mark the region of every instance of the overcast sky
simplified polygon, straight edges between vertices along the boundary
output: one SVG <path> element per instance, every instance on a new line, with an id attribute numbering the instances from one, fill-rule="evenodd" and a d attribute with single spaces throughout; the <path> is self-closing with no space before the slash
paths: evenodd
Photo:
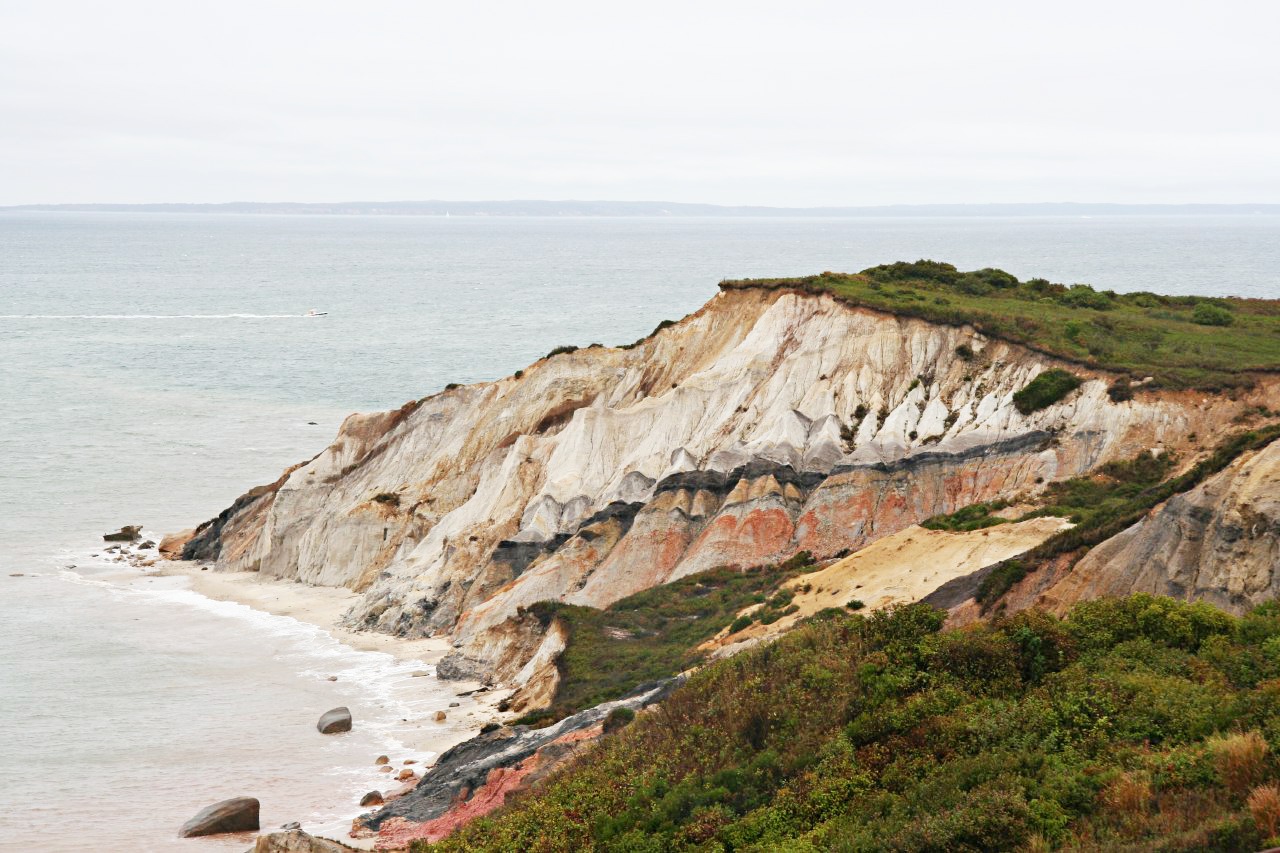
<path id="1" fill-rule="evenodd" d="M 1173 202 L 1280 202 L 1280 1 L 1034 2 L 654 2 L 361 2 L 0 0 L 0 203 L 552 198 L 633 199 L 789 205 L 1050 201 Z"/>

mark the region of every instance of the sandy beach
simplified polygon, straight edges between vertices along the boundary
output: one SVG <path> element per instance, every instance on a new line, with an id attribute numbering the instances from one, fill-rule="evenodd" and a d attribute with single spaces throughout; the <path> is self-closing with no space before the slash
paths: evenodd
<path id="1" fill-rule="evenodd" d="M 423 664 L 425 674 L 417 679 L 426 693 L 452 692 L 457 706 L 449 708 L 445 722 L 428 718 L 407 721 L 409 744 L 417 751 L 434 753 L 437 757 L 449 748 L 477 734 L 483 724 L 504 719 L 496 706 L 510 691 L 488 689 L 478 682 L 458 681 L 441 682 L 430 668 L 452 648 L 448 637 L 406 639 L 373 632 L 352 631 L 339 625 L 341 619 L 359 595 L 344 588 L 314 587 L 293 581 L 265 578 L 253 572 L 222 572 L 191 562 L 162 561 L 144 570 L 147 577 L 183 577 L 191 590 L 211 599 L 234 602 L 278 616 L 288 617 L 322 628 L 342 644 L 363 651 L 387 653 L 402 661 Z M 373 839 L 358 839 L 347 836 L 348 824 L 330 826 L 316 833 L 356 847 L 372 848 Z M 397 786 L 389 777 L 384 792 L 391 798 L 410 789 L 417 781 L 417 777 Z M 401 756 L 389 756 L 392 767 L 401 768 Z M 424 766 L 410 767 L 420 776 Z"/>
<path id="2" fill-rule="evenodd" d="M 186 578 L 192 590 L 210 599 L 234 602 L 279 616 L 285 616 L 322 628 L 341 643 L 357 650 L 386 653 L 402 661 L 419 662 L 433 667 L 451 648 L 451 641 L 446 637 L 407 639 L 374 632 L 351 630 L 340 626 L 340 619 L 360 596 L 349 589 L 311 586 L 294 581 L 261 577 L 257 572 L 222 572 L 191 562 L 161 561 L 151 568 L 149 575 Z M 481 726 L 502 716 L 495 706 L 509 691 L 486 689 L 480 682 L 458 681 L 442 682 L 432 675 L 423 677 L 424 689 L 438 690 L 443 685 L 454 692 L 459 706 L 450 710 L 445 722 L 417 721 L 418 734 L 414 743 L 418 748 L 439 753 L 475 734 Z"/>

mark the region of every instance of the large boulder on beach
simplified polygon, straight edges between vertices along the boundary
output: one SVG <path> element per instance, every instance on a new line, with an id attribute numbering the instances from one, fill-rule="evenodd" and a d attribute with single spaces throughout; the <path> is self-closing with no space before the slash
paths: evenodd
<path id="1" fill-rule="evenodd" d="M 348 708 L 343 706 L 331 710 L 322 715 L 317 724 L 318 730 L 324 734 L 331 734 L 351 731 L 352 725 L 352 716 Z"/>
<path id="2" fill-rule="evenodd" d="M 259 837 L 250 853 L 341 853 L 355 849 L 340 843 L 312 836 L 300 830 L 289 830 L 280 832 L 275 832 Z"/>
<path id="3" fill-rule="evenodd" d="M 195 536 L 195 529 L 188 529 L 177 533 L 168 535 L 161 539 L 158 548 L 159 555 L 167 560 L 181 560 L 184 546 Z"/>
<path id="4" fill-rule="evenodd" d="M 256 831 L 260 828 L 259 821 L 260 804 L 258 799 L 250 797 L 238 797 L 219 802 L 204 809 L 184 824 L 179 832 L 180 837 L 194 837 L 248 831 Z"/>
<path id="5" fill-rule="evenodd" d="M 122 527 L 119 531 L 112 533 L 104 534 L 103 540 L 109 542 L 133 542 L 139 539 L 141 530 L 141 525 L 130 525 Z"/>

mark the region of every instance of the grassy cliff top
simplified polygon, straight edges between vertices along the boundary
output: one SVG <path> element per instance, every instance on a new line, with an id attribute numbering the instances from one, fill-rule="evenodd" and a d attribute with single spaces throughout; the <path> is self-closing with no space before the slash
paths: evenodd
<path id="1" fill-rule="evenodd" d="M 825 273 L 801 278 L 722 281 L 723 289 L 750 287 L 787 288 L 832 295 L 849 304 L 949 325 L 969 325 L 989 336 L 1024 345 L 1055 357 L 1140 379 L 1152 376 L 1159 387 L 1217 390 L 1251 385 L 1251 373 L 1280 371 L 1280 300 L 1161 295 L 1145 292 L 1119 294 L 1080 284 L 1068 286 L 1036 278 L 1024 282 L 998 268 L 964 272 L 949 264 L 925 260 L 876 266 L 856 274 Z"/>

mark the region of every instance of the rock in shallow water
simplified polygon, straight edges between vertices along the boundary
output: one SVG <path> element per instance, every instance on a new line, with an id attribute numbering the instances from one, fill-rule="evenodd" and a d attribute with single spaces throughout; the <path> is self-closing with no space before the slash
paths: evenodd
<path id="1" fill-rule="evenodd" d="M 362 807 L 381 805 L 384 803 L 384 798 L 381 792 L 377 791 L 370 791 L 361 798 L 359 805 Z"/>
<path id="2" fill-rule="evenodd" d="M 321 716 L 316 728 L 323 734 L 328 734 L 346 732 L 352 730 L 352 717 L 348 708 L 344 706 L 332 709 Z"/>
<path id="3" fill-rule="evenodd" d="M 184 824 L 179 832 L 180 837 L 194 837 L 228 833 L 259 830 L 259 799 L 248 797 L 239 797 L 222 801 L 206 808 Z"/>
<path id="4" fill-rule="evenodd" d="M 103 540 L 109 542 L 131 542 L 136 541 L 139 537 L 141 529 L 141 525 L 129 525 L 123 527 L 116 532 L 103 535 Z"/>

